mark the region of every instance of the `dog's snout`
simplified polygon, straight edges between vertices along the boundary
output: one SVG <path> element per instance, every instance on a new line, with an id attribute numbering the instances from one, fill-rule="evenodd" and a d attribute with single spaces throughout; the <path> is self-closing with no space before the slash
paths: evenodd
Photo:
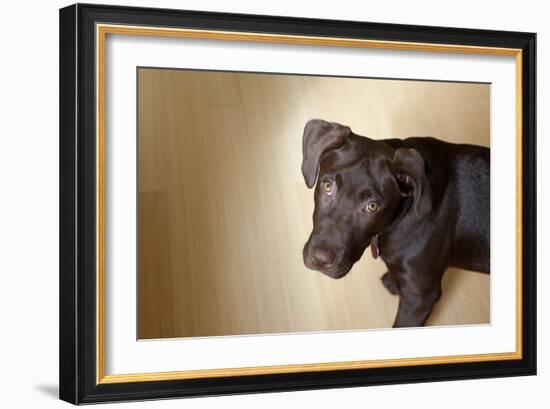
<path id="1" fill-rule="evenodd" d="M 319 248 L 313 248 L 310 252 L 310 261 L 312 265 L 315 269 L 322 270 L 326 269 L 330 267 L 334 264 L 336 258 L 335 254 L 327 250 Z"/>

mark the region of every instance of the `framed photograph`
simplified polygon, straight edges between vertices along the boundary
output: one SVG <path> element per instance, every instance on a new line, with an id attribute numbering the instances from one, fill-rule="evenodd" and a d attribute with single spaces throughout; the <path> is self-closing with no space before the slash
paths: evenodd
<path id="1" fill-rule="evenodd" d="M 282 391 L 536 374 L 536 254 L 535 104 L 536 34 L 528 33 L 93 5 L 75 5 L 60 9 L 60 398 L 73 404 L 241 393 Z"/>

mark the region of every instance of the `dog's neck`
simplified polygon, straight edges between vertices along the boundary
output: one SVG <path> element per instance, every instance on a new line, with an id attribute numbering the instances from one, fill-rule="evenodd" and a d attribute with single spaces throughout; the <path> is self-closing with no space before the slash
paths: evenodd
<path id="1" fill-rule="evenodd" d="M 414 219 L 410 213 L 415 211 L 412 207 L 412 200 L 408 197 L 403 199 L 400 205 L 396 211 L 396 215 L 390 223 L 373 236 L 371 240 L 371 250 L 374 258 L 381 257 L 385 262 L 393 253 L 394 246 L 399 246 L 399 243 L 404 241 L 409 242 L 412 232 L 418 224 L 414 222 Z M 375 240 L 374 249 L 372 246 Z M 374 252 L 376 252 L 376 257 L 374 257 Z"/>
<path id="2" fill-rule="evenodd" d="M 379 235 L 377 234 L 371 238 L 370 245 L 372 257 L 375 259 L 377 259 L 380 254 L 379 246 L 378 243 L 379 239 Z"/>

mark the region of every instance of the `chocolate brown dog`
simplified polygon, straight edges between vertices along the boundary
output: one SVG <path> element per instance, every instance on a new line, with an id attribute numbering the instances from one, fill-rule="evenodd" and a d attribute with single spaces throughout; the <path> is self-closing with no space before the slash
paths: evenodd
<path id="1" fill-rule="evenodd" d="M 313 230 L 303 250 L 303 258 L 306 266 L 334 278 L 341 278 L 347 274 L 370 244 L 373 257 L 381 257 L 389 271 L 382 276 L 383 285 L 393 294 L 399 295 L 399 306 L 393 327 L 423 326 L 441 295 L 441 280 L 448 267 L 455 267 L 487 273 L 490 269 L 490 149 L 480 146 L 447 143 L 430 137 L 376 140 L 354 134 L 349 127 L 315 118 L 306 124 L 303 136 L 303 155 L 302 172 L 309 189 L 316 184 L 314 199 Z"/>

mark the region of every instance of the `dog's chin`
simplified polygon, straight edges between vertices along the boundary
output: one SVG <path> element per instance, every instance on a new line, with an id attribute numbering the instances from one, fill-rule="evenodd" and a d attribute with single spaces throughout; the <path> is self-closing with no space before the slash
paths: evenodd
<path id="1" fill-rule="evenodd" d="M 327 269 L 320 269 L 316 270 L 318 271 L 325 275 L 334 279 L 338 279 L 342 278 L 348 274 L 351 269 L 351 265 L 349 266 L 338 266 L 333 268 Z"/>

